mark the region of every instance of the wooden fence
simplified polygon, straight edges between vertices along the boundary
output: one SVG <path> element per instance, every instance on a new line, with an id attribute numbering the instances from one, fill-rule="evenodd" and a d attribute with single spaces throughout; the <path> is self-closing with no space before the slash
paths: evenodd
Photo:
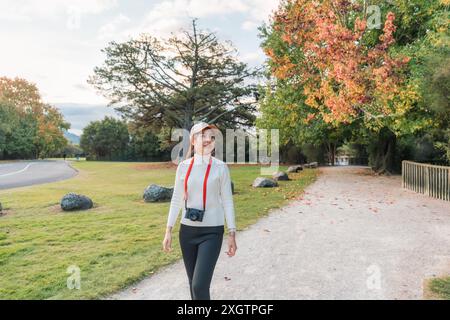
<path id="1" fill-rule="evenodd" d="M 418 163 L 410 161 L 402 161 L 402 186 L 407 189 L 439 199 L 450 201 L 450 167 Z"/>

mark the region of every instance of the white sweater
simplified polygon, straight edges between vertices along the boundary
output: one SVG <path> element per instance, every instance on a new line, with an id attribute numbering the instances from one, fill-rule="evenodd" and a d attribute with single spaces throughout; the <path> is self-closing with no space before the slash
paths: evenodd
<path id="1" fill-rule="evenodd" d="M 173 196 L 172 197 L 167 222 L 167 226 L 173 227 L 176 222 L 180 209 L 182 209 L 181 223 L 186 225 L 195 226 L 219 226 L 224 225 L 224 217 L 226 217 L 227 225 L 229 231 L 236 231 L 234 205 L 232 194 L 230 173 L 228 167 L 225 162 L 213 157 L 207 184 L 206 203 L 204 216 L 202 221 L 195 221 L 185 218 L 184 183 L 187 171 L 192 157 L 179 163 L 176 173 Z M 203 184 L 210 155 L 202 155 L 194 153 L 194 163 L 191 170 L 188 181 L 187 190 L 188 195 L 187 206 L 189 208 L 203 209 Z"/>

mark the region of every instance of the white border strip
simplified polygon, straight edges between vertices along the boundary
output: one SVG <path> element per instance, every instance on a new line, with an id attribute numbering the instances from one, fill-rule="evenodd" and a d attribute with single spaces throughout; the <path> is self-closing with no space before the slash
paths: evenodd
<path id="1" fill-rule="evenodd" d="M 33 163 L 29 163 L 26 167 L 18 171 L 13 172 L 1 175 L 0 176 L 0 177 L 4 177 L 16 174 L 21 173 L 27 170 Z"/>

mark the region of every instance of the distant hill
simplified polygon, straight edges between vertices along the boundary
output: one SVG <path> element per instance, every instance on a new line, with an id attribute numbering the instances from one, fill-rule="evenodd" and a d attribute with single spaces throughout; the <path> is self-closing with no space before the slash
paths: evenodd
<path id="1" fill-rule="evenodd" d="M 73 144 L 79 145 L 80 143 L 80 137 L 77 135 L 69 132 L 65 130 L 64 131 L 64 135 L 67 140 Z"/>

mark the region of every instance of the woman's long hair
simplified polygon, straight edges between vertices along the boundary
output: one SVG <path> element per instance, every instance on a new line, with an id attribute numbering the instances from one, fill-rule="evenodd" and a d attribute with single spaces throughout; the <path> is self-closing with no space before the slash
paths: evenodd
<path id="1" fill-rule="evenodd" d="M 193 143 L 193 137 L 191 138 L 190 139 L 188 150 L 186 154 L 185 159 L 187 159 L 193 156 L 194 149 L 193 146 L 192 141 Z"/>

